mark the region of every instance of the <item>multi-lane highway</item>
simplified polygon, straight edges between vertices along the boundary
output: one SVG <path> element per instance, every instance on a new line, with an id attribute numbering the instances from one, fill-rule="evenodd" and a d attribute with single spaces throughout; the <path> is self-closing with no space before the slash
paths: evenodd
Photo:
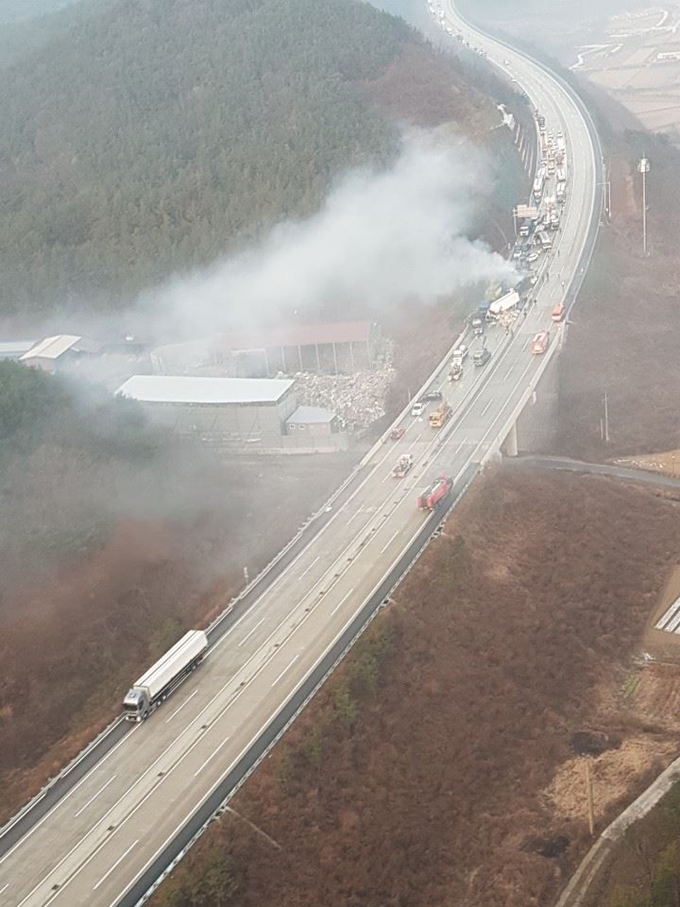
<path id="1" fill-rule="evenodd" d="M 560 83 L 523 56 L 473 31 L 448 4 L 444 9 L 451 24 L 517 80 L 546 118 L 547 127 L 566 136 L 570 179 L 568 200 L 551 260 L 545 262 L 535 290 L 536 302 L 508 335 L 498 326 L 486 334 L 492 359 L 482 368 L 474 368 L 469 356 L 461 382 L 447 382 L 448 361 L 442 362 L 429 384 L 442 390 L 454 409 L 454 417 L 439 431 L 429 427 L 427 418 L 404 414 L 400 422 L 406 432 L 398 442 L 387 441 L 374 447 L 353 485 L 337 500 L 307 544 L 299 547 L 264 592 L 245 607 L 214 640 L 206 661 L 161 709 L 140 725 L 131 725 L 102 756 L 95 753 L 73 784 L 43 810 L 30 813 L 0 840 L 0 907 L 109 907 L 135 904 L 162 867 L 171 846 L 201 806 L 223 796 L 223 784 L 236 782 L 246 769 L 259 740 L 262 747 L 276 731 L 266 729 L 282 709 L 305 695 L 305 683 L 345 640 L 369 598 L 382 597 L 398 564 L 400 570 L 420 541 L 428 517 L 414 506 L 418 491 L 441 472 L 456 477 L 458 486 L 494 449 L 543 365 L 544 357 L 530 355 L 529 342 L 539 328 L 550 326 L 550 311 L 586 266 L 592 240 L 591 221 L 599 216 L 596 187 L 600 158 L 578 105 Z M 390 475 L 396 459 L 403 453 L 413 453 L 416 465 L 402 481 Z M 425 534 L 435 528 L 436 518 L 425 529 Z"/>

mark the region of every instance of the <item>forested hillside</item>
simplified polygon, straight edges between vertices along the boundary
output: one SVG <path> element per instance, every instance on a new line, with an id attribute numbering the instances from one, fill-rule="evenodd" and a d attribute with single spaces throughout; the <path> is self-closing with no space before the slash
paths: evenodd
<path id="1" fill-rule="evenodd" d="M 19 21 L 28 20 L 60 9 L 76 1 L 74 0 L 0 0 L 0 24 L 7 24 Z"/>
<path id="2" fill-rule="evenodd" d="M 441 68 L 442 62 L 408 26 L 366 4 L 344 0 L 98 0 L 96 14 L 83 16 L 83 4 L 60 13 L 59 34 L 47 45 L 0 73 L 0 206 L 7 214 L 0 224 L 0 314 L 48 311 L 72 299 L 96 310 L 124 305 L 137 290 L 172 272 L 205 263 L 285 217 L 302 216 L 315 210 L 333 175 L 350 165 L 389 158 L 396 141 L 395 110 L 380 114 L 370 87 L 386 75 L 391 86 L 406 48 L 419 50 L 424 68 Z M 455 94 L 457 115 L 488 105 L 465 87 L 461 72 L 448 64 L 450 86 L 440 121 L 452 113 L 446 108 Z M 64 31 L 63 16 L 72 14 L 71 26 Z"/>
<path id="3" fill-rule="evenodd" d="M 66 36 L 74 24 L 100 12 L 108 0 L 4 0 L 0 0 L 0 67 L 5 67 L 13 64 L 57 38 Z"/>

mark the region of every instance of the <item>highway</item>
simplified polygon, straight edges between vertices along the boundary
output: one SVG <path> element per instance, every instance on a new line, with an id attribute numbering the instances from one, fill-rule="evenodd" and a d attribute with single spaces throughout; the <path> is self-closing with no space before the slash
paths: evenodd
<path id="1" fill-rule="evenodd" d="M 578 106 L 560 84 L 522 56 L 473 31 L 446 5 L 447 20 L 518 82 L 546 118 L 549 130 L 565 132 L 570 177 L 568 199 L 551 261 L 545 261 L 535 290 L 536 302 L 509 334 L 494 326 L 486 333 L 491 359 L 483 368 L 474 368 L 469 355 L 461 382 L 448 383 L 448 359 L 440 364 L 428 385 L 443 392 L 455 411 L 453 417 L 440 431 L 430 428 L 426 417 L 401 416 L 404 436 L 395 442 L 386 439 L 372 450 L 353 484 L 336 500 L 307 542 L 281 565 L 267 588 L 234 615 L 213 637 L 208 659 L 147 722 L 116 729 L 116 741 L 81 765 L 77 783 L 66 787 L 47 810 L 32 812 L 0 839 L 0 907 L 110 907 L 136 904 L 176 849 L 191 836 L 192 818 L 200 807 L 209 813 L 225 795 L 224 785 L 233 787 L 285 724 L 282 710 L 302 704 L 323 660 L 334 659 L 367 617 L 367 604 L 382 600 L 439 520 L 418 510 L 414 500 L 421 489 L 440 474 L 453 475 L 460 491 L 479 465 L 494 454 L 512 416 L 544 366 L 547 357 L 530 355 L 529 344 L 537 329 L 551 326 L 550 313 L 556 301 L 573 293 L 585 270 L 593 239 L 591 223 L 599 217 L 598 181 L 600 160 Z M 395 480 L 390 473 L 399 455 L 411 452 L 416 463 L 405 479 Z"/>

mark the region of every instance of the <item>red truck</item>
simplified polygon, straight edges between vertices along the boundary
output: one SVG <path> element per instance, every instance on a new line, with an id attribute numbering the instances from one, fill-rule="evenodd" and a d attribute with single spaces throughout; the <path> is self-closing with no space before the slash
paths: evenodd
<path id="1" fill-rule="evenodd" d="M 453 479 L 446 476 L 441 476 L 423 491 L 417 498 L 417 505 L 419 509 L 432 511 L 436 509 L 439 504 L 451 491 L 453 487 Z"/>

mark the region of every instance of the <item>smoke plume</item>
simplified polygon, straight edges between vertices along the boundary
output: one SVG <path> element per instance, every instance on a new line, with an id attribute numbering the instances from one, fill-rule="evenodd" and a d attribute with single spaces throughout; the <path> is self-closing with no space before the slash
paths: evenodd
<path id="1" fill-rule="evenodd" d="M 479 152 L 468 146 L 452 147 L 421 135 L 404 139 L 402 151 L 391 167 L 381 171 L 364 168 L 349 172 L 335 184 L 318 214 L 304 221 L 283 223 L 256 247 L 192 275 L 174 279 L 141 300 L 141 310 L 152 317 L 147 329 L 155 322 L 163 323 L 163 333 L 188 338 L 234 326 L 251 327 L 279 312 L 325 304 L 341 314 L 343 305 L 362 301 L 374 311 L 390 309 L 407 299 L 430 302 L 461 287 L 485 279 L 507 276 L 511 270 L 507 262 L 480 242 L 472 242 L 464 235 L 474 208 L 490 182 L 479 163 Z"/>

